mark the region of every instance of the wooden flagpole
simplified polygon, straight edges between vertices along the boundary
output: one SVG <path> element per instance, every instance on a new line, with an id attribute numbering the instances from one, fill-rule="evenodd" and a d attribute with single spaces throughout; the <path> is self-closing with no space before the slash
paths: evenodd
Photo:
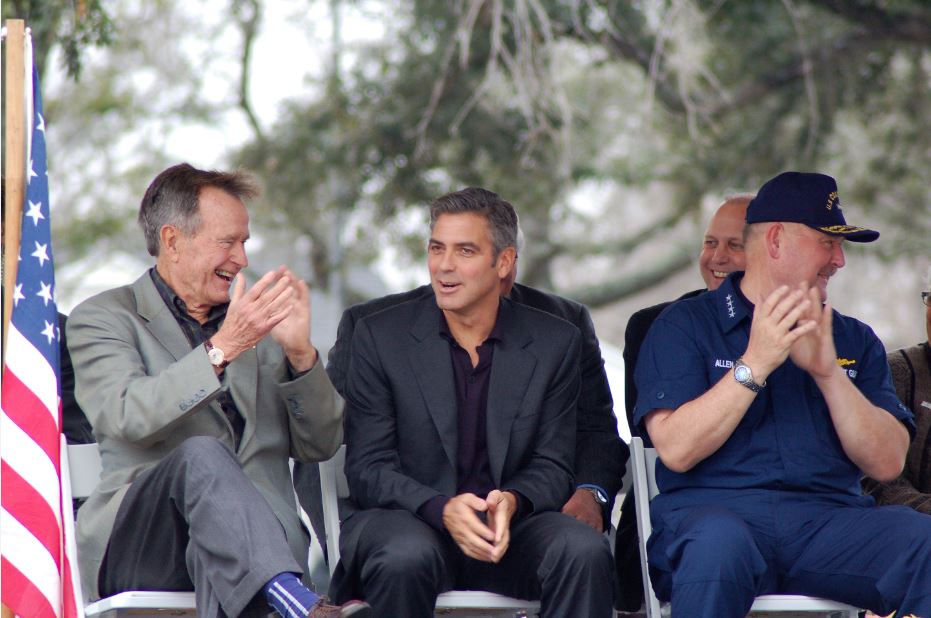
<path id="1" fill-rule="evenodd" d="M 15 285 L 21 231 L 20 222 L 24 197 L 25 153 L 24 41 L 25 29 L 23 20 L 11 19 L 6 22 L 7 34 L 4 44 L 6 73 L 4 93 L 6 131 L 5 135 L 4 228 L 3 248 L 4 260 L 2 329 L 3 337 L 2 344 L 5 351 L 6 336 L 12 309 L 12 292 Z M 5 605 L 1 605 L 0 613 L 1 618 L 13 618 L 13 612 Z"/>
<path id="2" fill-rule="evenodd" d="M 6 132 L 5 137 L 5 158 L 4 231 L 3 249 L 4 257 L 3 303 L 2 326 L 4 351 L 12 308 L 12 300 L 16 279 L 21 230 L 21 221 L 25 187 L 25 99 L 24 84 L 25 68 L 24 63 L 25 31 L 24 21 L 20 19 L 6 20 L 7 33 L 4 46 L 6 75 L 4 96 Z"/>
<path id="3" fill-rule="evenodd" d="M 25 68 L 24 64 L 25 30 L 24 20 L 19 19 L 6 20 L 7 33 L 4 43 L 6 77 L 3 100 L 5 104 L 5 167 L 4 172 L 3 257 L 4 261 L 2 331 L 3 358 L 5 364 L 5 346 L 12 307 L 12 295 L 15 284 L 21 235 L 20 222 L 24 198 L 25 154 L 25 109 L 24 84 Z M 4 604 L 0 608 L 0 618 L 14 618 L 13 611 Z"/>

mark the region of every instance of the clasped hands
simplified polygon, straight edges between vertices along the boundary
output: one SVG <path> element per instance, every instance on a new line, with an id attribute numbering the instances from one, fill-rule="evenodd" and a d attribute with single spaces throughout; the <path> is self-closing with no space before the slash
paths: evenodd
<path id="1" fill-rule="evenodd" d="M 284 265 L 263 275 L 252 287 L 247 290 L 244 273 L 237 274 L 230 290 L 230 304 L 223 324 L 212 340 L 213 344 L 224 351 L 226 358 L 231 361 L 244 351 L 254 346 L 269 333 L 283 349 L 293 369 L 299 372 L 311 369 L 316 361 L 317 353 L 311 343 L 309 290 L 305 282 L 296 276 Z"/>
<path id="2" fill-rule="evenodd" d="M 829 378 L 837 370 L 836 355 L 832 329 L 832 310 L 829 303 L 821 303 L 818 289 L 803 283 L 794 290 L 785 285 L 779 287 L 754 309 L 749 341 L 743 360 L 751 367 L 758 382 L 764 381 L 768 375 L 789 358 L 800 368 L 807 372 L 816 380 Z"/>
<path id="3" fill-rule="evenodd" d="M 510 521 L 517 509 L 517 499 L 513 493 L 494 489 L 483 499 L 471 493 L 459 494 L 447 502 L 443 510 L 443 524 L 466 555 L 477 560 L 498 563 L 507 551 L 510 538 L 509 533 Z M 477 513 L 486 513 L 486 522 L 483 522 Z"/>

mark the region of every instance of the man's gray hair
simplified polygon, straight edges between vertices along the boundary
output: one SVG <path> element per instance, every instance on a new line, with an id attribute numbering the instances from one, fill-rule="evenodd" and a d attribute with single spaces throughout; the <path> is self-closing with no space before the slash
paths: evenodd
<path id="1" fill-rule="evenodd" d="M 201 190 L 206 187 L 213 187 L 224 191 L 242 201 L 258 196 L 258 188 L 250 175 L 242 171 L 228 172 L 200 170 L 186 163 L 182 163 L 164 170 L 150 184 L 140 204 L 138 222 L 144 233 L 149 254 L 158 257 L 160 250 L 160 231 L 164 225 L 174 225 L 186 236 L 192 236 L 198 231 L 201 224 L 198 207 Z"/>
<path id="2" fill-rule="evenodd" d="M 517 251 L 518 235 L 518 216 L 513 206 L 497 194 L 479 187 L 469 187 L 458 191 L 449 193 L 435 199 L 430 207 L 430 230 L 432 231 L 439 217 L 444 214 L 475 213 L 485 218 L 489 226 L 494 251 L 493 262 L 506 247 L 514 247 Z"/>

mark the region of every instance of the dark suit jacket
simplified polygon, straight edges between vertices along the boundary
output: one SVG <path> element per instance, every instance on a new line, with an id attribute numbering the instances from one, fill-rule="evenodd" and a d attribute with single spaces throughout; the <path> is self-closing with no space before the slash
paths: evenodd
<path id="1" fill-rule="evenodd" d="M 74 393 L 75 384 L 74 369 L 67 343 L 66 329 L 67 315 L 58 312 L 60 340 L 60 372 L 62 415 L 62 431 L 65 435 L 69 444 L 84 444 L 97 442 L 93 434 L 92 428 L 83 411 L 77 403 Z"/>
<path id="2" fill-rule="evenodd" d="M 440 311 L 432 297 L 423 297 L 368 316 L 358 323 L 353 340 L 350 368 L 346 383 L 346 472 L 352 500 L 363 509 L 403 509 L 415 513 L 429 499 L 443 495 L 451 497 L 457 494 L 457 406 L 449 342 L 440 335 Z M 578 371 L 580 340 L 579 330 L 564 321 L 504 298 L 498 317 L 503 340 L 495 345 L 487 408 L 487 445 L 490 471 L 496 488 L 515 491 L 525 498 L 527 513 L 559 510 L 572 492 L 572 468 L 575 445 L 574 428 L 580 380 Z M 370 512 L 362 510 L 350 516 L 340 541 L 346 569 L 351 569 L 359 534 Z"/>
<path id="3" fill-rule="evenodd" d="M 509 296 L 512 301 L 540 310 L 569 322 L 581 331 L 581 391 L 578 402 L 577 417 L 577 436 L 574 473 L 577 484 L 594 484 L 604 488 L 610 499 L 603 516 L 607 522 L 615 495 L 620 489 L 629 452 L 627 446 L 619 437 L 612 399 L 598 340 L 588 310 L 579 303 L 520 284 L 515 284 Z M 357 322 L 364 317 L 411 300 L 425 298 L 434 299 L 433 290 L 429 284 L 410 291 L 383 297 L 350 307 L 344 313 L 339 324 L 336 342 L 329 353 L 327 371 L 337 391 L 345 395 L 346 377 L 349 370 L 350 345 Z"/>
<path id="4" fill-rule="evenodd" d="M 625 332 L 625 345 L 623 353 L 625 368 L 625 409 L 629 427 L 632 436 L 638 436 L 642 433 L 634 426 L 633 415 L 638 393 L 634 378 L 634 372 L 640 349 L 650 327 L 659 315 L 674 302 L 695 296 L 705 291 L 705 288 L 686 293 L 674 301 L 668 301 L 639 310 L 630 317 Z"/>

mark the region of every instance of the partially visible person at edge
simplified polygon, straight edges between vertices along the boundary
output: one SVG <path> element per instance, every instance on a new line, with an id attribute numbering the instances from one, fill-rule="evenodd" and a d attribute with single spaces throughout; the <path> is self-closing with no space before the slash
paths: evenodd
<path id="1" fill-rule="evenodd" d="M 686 293 L 677 300 L 690 298 L 708 290 L 716 290 L 731 272 L 743 270 L 745 263 L 743 234 L 747 207 L 754 194 L 734 194 L 726 197 L 713 214 L 705 231 L 699 256 L 699 272 L 707 287 Z M 615 553 L 617 584 L 615 599 L 616 608 L 625 611 L 637 611 L 644 601 L 634 496 L 629 490 L 623 503 L 615 541 Z M 625 332 L 625 345 L 623 353 L 625 374 L 625 405 L 628 424 L 632 436 L 640 435 L 632 419 L 637 396 L 634 373 L 640 348 L 652 323 L 673 301 L 667 301 L 638 311 L 630 317 Z"/>
<path id="2" fill-rule="evenodd" d="M 300 580 L 308 553 L 308 537 L 298 518 L 287 459 L 318 461 L 331 457 L 342 441 L 342 407 L 311 342 L 309 292 L 305 283 L 283 266 L 267 273 L 248 289 L 244 274 L 250 219 L 243 201 L 257 194 L 252 180 L 244 174 L 204 171 L 183 163 L 164 170 L 152 181 L 140 204 L 139 221 L 155 265 L 132 284 L 107 291 L 80 303 L 66 323 L 75 372 L 77 399 L 87 414 L 99 444 L 102 463 L 101 480 L 78 514 L 77 538 L 85 596 L 90 600 L 132 589 L 194 590 L 199 617 L 267 615 L 272 608 L 286 618 L 369 617 L 371 608 L 356 600 L 339 607 L 328 604 Z"/>
<path id="3" fill-rule="evenodd" d="M 659 492 L 650 505 L 653 528 L 648 544 L 651 580 L 658 599 L 671 602 L 672 615 L 699 618 L 744 618 L 757 595 L 778 593 L 816 596 L 887 614 L 931 616 L 931 518 L 902 506 L 876 506 L 872 498 L 861 494 L 860 479 L 864 474 L 890 481 L 902 472 L 914 417 L 895 395 L 883 345 L 868 326 L 833 309 L 827 301 L 829 280 L 845 264 L 844 241 L 872 242 L 879 232 L 846 224 L 836 182 L 824 174 L 785 172 L 766 182 L 748 206 L 744 272 L 733 272 L 717 290 L 672 304 L 656 321 L 645 339 L 635 374 L 639 391 L 634 417 L 657 450 L 656 476 Z"/>
<path id="4" fill-rule="evenodd" d="M 878 504 L 899 504 L 911 507 L 923 513 L 931 514 L 931 346 L 931 267 L 929 267 L 921 297 L 925 310 L 926 340 L 914 346 L 894 351 L 887 356 L 892 373 L 892 379 L 898 396 L 911 410 L 915 416 L 917 430 L 910 444 L 903 473 L 894 481 L 880 482 L 868 477 L 861 480 L 864 491 L 875 498 Z"/>

